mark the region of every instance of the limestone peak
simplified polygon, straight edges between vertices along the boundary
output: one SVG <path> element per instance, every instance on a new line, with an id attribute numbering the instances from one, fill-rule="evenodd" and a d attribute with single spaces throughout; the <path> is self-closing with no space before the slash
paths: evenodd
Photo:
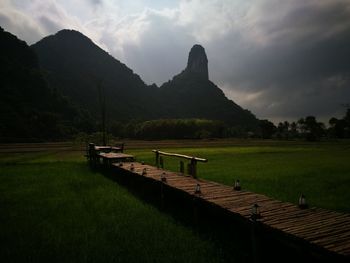
<path id="1" fill-rule="evenodd" d="M 208 60 L 206 55 L 205 50 L 201 45 L 195 44 L 191 49 L 189 54 L 187 66 L 186 71 L 192 73 L 193 73 L 206 79 L 208 79 Z"/>

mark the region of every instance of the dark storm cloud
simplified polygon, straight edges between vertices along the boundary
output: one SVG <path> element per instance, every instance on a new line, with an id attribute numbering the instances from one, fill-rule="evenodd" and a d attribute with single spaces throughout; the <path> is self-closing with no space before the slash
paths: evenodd
<path id="1" fill-rule="evenodd" d="M 256 45 L 242 42 L 230 52 L 231 63 L 225 66 L 225 58 L 228 54 L 227 49 L 221 49 L 225 53 L 218 52 L 218 56 L 214 61 L 215 65 L 224 62 L 215 74 L 218 81 L 225 84 L 227 93 L 236 94 L 249 93 L 258 95 L 252 99 L 243 103 L 262 117 L 268 117 L 276 119 L 301 117 L 308 114 L 313 114 L 325 118 L 344 110 L 340 104 L 350 102 L 350 84 L 349 80 L 350 68 L 350 2 L 330 2 L 320 6 L 315 1 L 314 4 L 303 4 L 292 9 L 289 13 L 285 14 L 281 20 L 270 23 L 263 18 L 259 28 L 268 42 L 261 45 Z M 229 35 L 219 41 L 220 43 L 239 42 L 236 35 Z M 260 15 L 265 16 L 271 15 L 266 13 Z M 210 45 L 210 49 L 216 49 L 215 47 Z"/>

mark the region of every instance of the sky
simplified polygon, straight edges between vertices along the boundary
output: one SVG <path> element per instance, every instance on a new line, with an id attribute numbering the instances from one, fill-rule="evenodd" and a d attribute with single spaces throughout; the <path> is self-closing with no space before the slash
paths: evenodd
<path id="1" fill-rule="evenodd" d="M 95 43 L 132 69 L 148 84 L 155 83 L 159 86 L 173 77 L 185 68 L 189 51 L 194 44 L 200 44 L 205 48 L 209 62 L 209 78 L 223 90 L 226 96 L 244 108 L 248 109 L 261 119 L 268 119 L 275 122 L 286 120 L 293 121 L 312 114 L 326 123 L 330 117 L 341 117 L 345 115 L 346 105 L 350 105 L 350 0 L 152 0 L 36 0 L 0 0 L 0 25 L 6 30 L 18 36 L 29 44 L 33 44 L 45 36 L 53 34 L 62 29 L 76 29 L 92 39 Z"/>

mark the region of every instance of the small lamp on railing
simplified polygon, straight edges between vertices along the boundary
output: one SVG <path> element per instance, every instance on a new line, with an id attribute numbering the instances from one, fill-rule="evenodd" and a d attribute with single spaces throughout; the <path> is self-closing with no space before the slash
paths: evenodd
<path id="1" fill-rule="evenodd" d="M 255 203 L 252 207 L 251 214 L 251 220 L 256 221 L 256 220 L 261 218 L 260 207 L 259 205 Z"/>
<path id="2" fill-rule="evenodd" d="M 133 162 L 130 166 L 130 170 L 133 171 L 134 171 L 134 166 Z"/>
<path id="3" fill-rule="evenodd" d="M 298 204 L 299 208 L 304 209 L 308 208 L 308 204 L 307 204 L 305 195 L 303 194 L 301 194 L 299 198 Z"/>
<path id="4" fill-rule="evenodd" d="M 147 173 L 147 169 L 145 168 L 143 168 L 142 175 L 146 175 Z"/>
<path id="5" fill-rule="evenodd" d="M 161 180 L 162 182 L 166 182 L 166 176 L 165 178 L 166 173 L 164 171 L 161 175 Z"/>
<path id="6" fill-rule="evenodd" d="M 235 180 L 233 189 L 236 191 L 240 191 L 241 189 L 240 181 L 238 179 L 236 180 Z"/>
<path id="7" fill-rule="evenodd" d="M 195 190 L 195 194 L 201 194 L 201 188 L 199 183 L 197 183 Z"/>

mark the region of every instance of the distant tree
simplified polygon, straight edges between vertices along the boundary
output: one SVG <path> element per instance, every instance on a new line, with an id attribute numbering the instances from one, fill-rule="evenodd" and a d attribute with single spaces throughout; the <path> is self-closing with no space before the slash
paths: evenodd
<path id="1" fill-rule="evenodd" d="M 329 120 L 329 124 L 331 127 L 335 127 L 336 123 L 337 125 L 338 119 L 334 117 L 333 117 Z"/>
<path id="2" fill-rule="evenodd" d="M 259 123 L 260 134 L 262 138 L 267 139 L 271 138 L 273 134 L 274 134 L 276 130 L 276 126 L 271 122 L 265 119 L 266 120 L 260 120 Z"/>
<path id="3" fill-rule="evenodd" d="M 328 130 L 329 135 L 334 138 L 349 138 L 350 136 L 350 109 L 347 109 L 345 116 L 341 119 L 336 119 L 338 118 L 333 117 L 329 120 L 329 124 L 330 126 Z"/>
<path id="4" fill-rule="evenodd" d="M 122 122 L 114 121 L 112 123 L 111 121 L 110 127 L 110 131 L 113 136 L 118 137 L 123 137 L 124 126 Z"/>
<path id="5" fill-rule="evenodd" d="M 298 121 L 302 134 L 306 140 L 311 141 L 315 141 L 320 139 L 325 133 L 325 125 L 321 122 L 317 122 L 316 118 L 313 116 L 307 116 L 304 120 L 303 118 Z"/>
<path id="6" fill-rule="evenodd" d="M 299 133 L 303 135 L 305 132 L 305 124 L 304 126 L 305 121 L 304 118 L 300 118 L 297 122 L 297 129 Z"/>
<path id="7" fill-rule="evenodd" d="M 217 138 L 224 136 L 225 126 L 223 122 L 219 121 L 208 120 L 202 119 L 159 119 L 161 120 L 156 120 L 146 121 L 138 124 L 138 129 L 136 135 L 138 138 L 147 139 L 201 139 L 213 137 Z"/>
<path id="8" fill-rule="evenodd" d="M 345 124 L 345 130 L 344 128 L 345 132 L 344 137 L 349 138 L 350 138 L 350 108 L 348 108 L 346 114 L 344 118 Z"/>
<path id="9" fill-rule="evenodd" d="M 292 138 L 296 138 L 298 135 L 298 131 L 297 129 L 298 127 L 296 122 L 292 122 L 290 125 L 290 135 Z"/>
<path id="10" fill-rule="evenodd" d="M 344 118 L 344 119 L 348 124 L 349 126 L 350 122 L 350 108 L 348 108 L 346 112 L 346 114 Z"/>
<path id="11" fill-rule="evenodd" d="M 289 137 L 289 129 L 290 125 L 288 121 L 283 121 L 285 122 L 280 122 L 277 127 L 277 135 L 276 133 L 277 138 L 284 139 L 288 139 Z"/>
<path id="12" fill-rule="evenodd" d="M 334 117 L 332 117 L 329 121 L 330 128 L 329 126 L 328 132 L 329 136 L 333 138 L 344 138 L 344 134 L 345 122 Z"/>

